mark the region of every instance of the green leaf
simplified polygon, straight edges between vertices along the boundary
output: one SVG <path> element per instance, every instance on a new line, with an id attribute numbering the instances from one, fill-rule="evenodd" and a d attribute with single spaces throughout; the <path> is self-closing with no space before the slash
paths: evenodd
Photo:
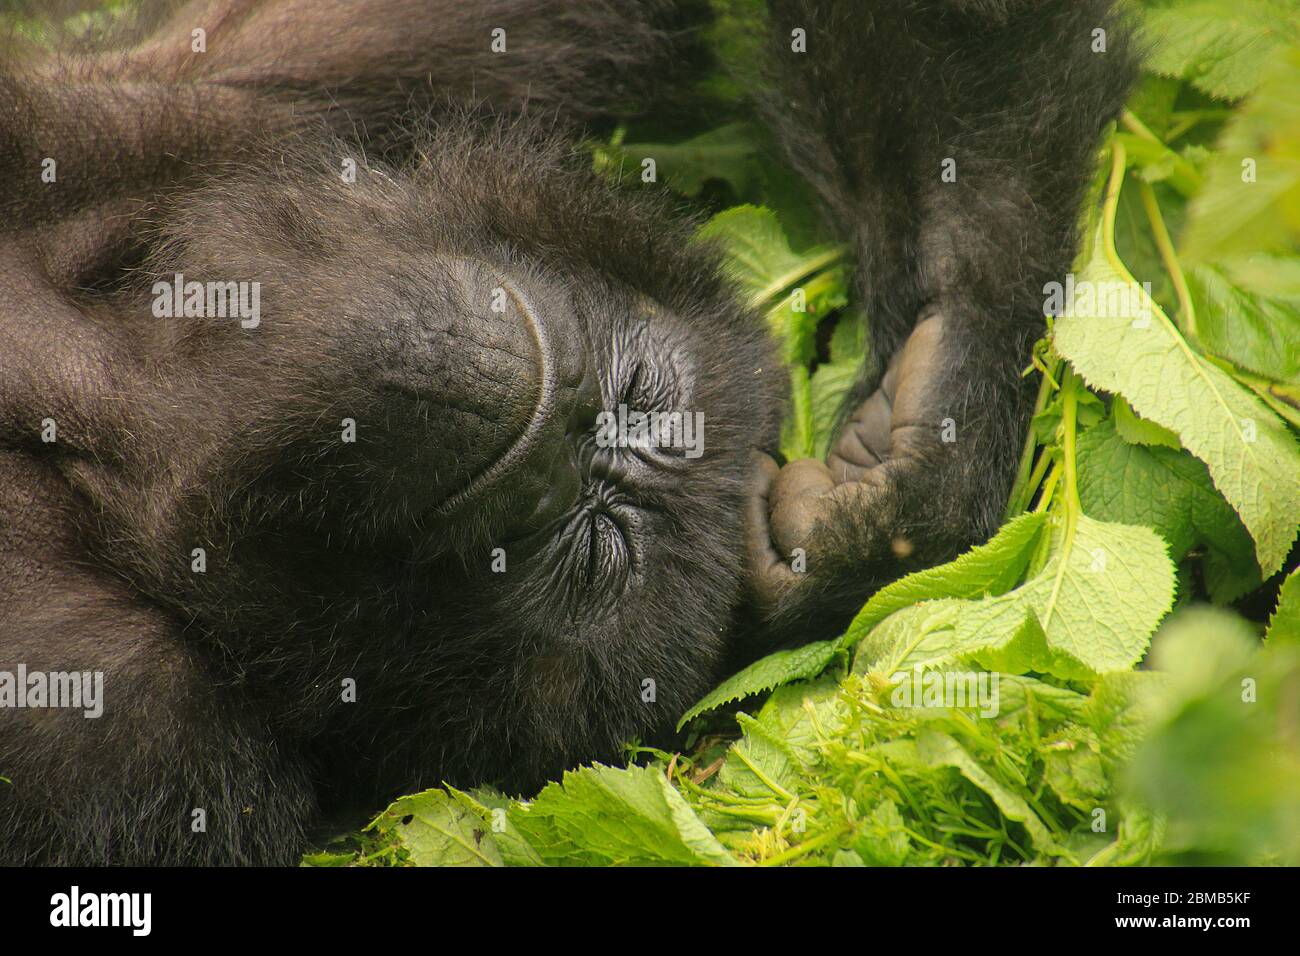
<path id="1" fill-rule="evenodd" d="M 781 431 L 781 452 L 787 460 L 793 461 L 814 456 L 816 442 L 812 400 L 811 378 L 808 369 L 803 365 L 794 365 L 789 370 L 791 385 L 791 408 Z"/>
<path id="2" fill-rule="evenodd" d="M 819 675 L 830 663 L 837 652 L 835 642 L 821 641 L 790 649 L 779 651 L 761 659 L 725 681 L 688 711 L 677 724 L 678 731 L 695 717 L 728 703 L 770 690 L 793 681 L 810 679 Z"/>
<path id="3" fill-rule="evenodd" d="M 1300 646 L 1300 570 L 1295 570 L 1285 579 L 1280 590 L 1278 604 L 1269 622 L 1266 638 L 1270 646 L 1285 643 Z"/>
<path id="4" fill-rule="evenodd" d="M 547 864 L 555 865 L 737 865 L 736 861 L 708 830 L 658 768 L 650 767 L 614 768 L 598 764 L 565 773 L 561 782 L 548 784 L 532 802 L 512 807 L 510 819 Z"/>
<path id="5" fill-rule="evenodd" d="M 897 805 L 893 800 L 887 798 L 880 801 L 858 829 L 859 837 L 855 845 L 861 848 L 862 855 L 849 851 L 858 857 L 856 865 L 887 866 L 903 866 L 911 852 L 911 842 L 906 831 L 906 825 Z M 847 865 L 837 862 L 832 865 Z"/>
<path id="6" fill-rule="evenodd" d="M 836 324 L 829 343 L 830 361 L 820 364 L 813 373 L 810 385 L 811 426 L 813 441 L 813 451 L 809 457 L 823 459 L 830 449 L 841 406 L 864 369 L 869 341 L 865 324 L 859 315 L 851 313 L 842 316 Z"/>
<path id="7" fill-rule="evenodd" d="M 678 143 L 626 143 L 602 146 L 596 153 L 597 170 L 616 167 L 624 178 L 635 180 L 641 178 L 644 159 L 654 159 L 657 178 L 686 197 L 696 197 L 710 179 L 728 183 L 739 198 L 753 193 L 761 176 L 755 133 L 748 123 L 734 122 Z"/>
<path id="8" fill-rule="evenodd" d="M 921 732 L 917 740 L 918 752 L 930 766 L 946 766 L 955 768 L 968 780 L 990 797 L 1004 816 L 1024 827 L 1036 849 L 1050 855 L 1066 855 L 1066 851 L 1060 846 L 1047 827 L 1023 797 L 995 778 L 967 751 L 949 735 L 928 729 Z"/>
<path id="9" fill-rule="evenodd" d="M 1196 309 L 1196 334 L 1198 342 L 1206 351 L 1227 359 L 1238 366 L 1279 382 L 1300 382 L 1300 296 L 1289 300 L 1270 298 L 1238 286 L 1223 270 L 1209 266 L 1198 266 L 1187 271 L 1187 281 Z"/>
<path id="10" fill-rule="evenodd" d="M 754 718 L 742 713 L 736 717 L 745 735 L 729 749 L 718 779 L 729 790 L 747 797 L 777 799 L 786 802 L 798 785 L 795 756 L 782 737 Z"/>
<path id="11" fill-rule="evenodd" d="M 1138 414 L 1175 432 L 1184 446 L 1207 464 L 1216 486 L 1239 513 L 1255 541 L 1259 562 L 1265 574 L 1275 571 L 1286 557 L 1300 522 L 1300 452 L 1293 437 L 1279 418 L 1247 389 L 1190 349 L 1164 313 L 1148 299 L 1149 315 L 1137 304 L 1138 289 L 1105 258 L 1105 242 L 1100 230 L 1083 278 L 1101 288 L 1126 288 L 1134 292 L 1127 303 L 1110 302 L 1095 315 L 1067 314 L 1056 319 L 1054 344 L 1092 388 L 1121 394 Z"/>
<path id="12" fill-rule="evenodd" d="M 1044 747 L 1044 779 L 1062 802 L 1088 812 L 1103 802 L 1111 789 L 1097 749 L 1095 736 L 1077 725 L 1070 725 Z"/>
<path id="13" fill-rule="evenodd" d="M 759 712 L 758 721 L 773 736 L 782 741 L 787 753 L 801 771 L 808 772 L 820 761 L 819 745 L 822 733 L 834 735 L 843 731 L 847 714 L 837 679 L 826 677 L 810 683 L 789 684 L 776 688 Z"/>
<path id="14" fill-rule="evenodd" d="M 847 648 L 858 642 L 880 622 L 899 611 L 932 599 L 947 597 L 968 598 L 1001 594 L 1015 586 L 1025 572 L 1045 519 L 1043 514 L 1024 514 L 1010 521 L 988 542 L 972 549 L 950 563 L 911 574 L 879 590 L 866 604 L 837 643 L 839 647 Z"/>
<path id="15" fill-rule="evenodd" d="M 1097 736 L 1103 767 L 1108 776 L 1114 777 L 1130 762 L 1163 706 L 1161 695 L 1167 683 L 1165 676 L 1150 671 L 1106 673 L 1096 684 L 1083 709 L 1083 718 Z"/>
<path id="16" fill-rule="evenodd" d="M 1148 528 L 1099 521 L 1079 515 L 1072 538 L 1067 528 L 1054 528 L 1048 562 L 1037 576 L 1007 595 L 984 602 L 1017 602 L 1031 609 L 1044 635 L 1048 651 L 1062 653 L 1098 674 L 1130 668 L 1140 660 L 1156 627 L 1172 606 L 1174 591 L 1174 569 L 1164 542 Z M 1064 669 L 1059 676 L 1083 676 Z M 978 621 L 969 621 L 965 627 L 978 628 Z"/>
<path id="17" fill-rule="evenodd" d="M 1128 669 L 1140 659 L 1157 625 L 1173 604 L 1174 572 L 1163 541 L 1147 528 L 1103 523 L 1080 515 L 1072 537 L 1064 527 L 1053 530 L 1047 563 L 1035 577 L 1008 593 L 978 601 L 946 599 L 903 609 L 882 623 L 862 642 L 854 669 L 892 674 L 919 666 L 933 666 L 970 659 L 989 669 L 1014 673 L 1036 671 L 1070 679 L 1085 679 L 1110 671 Z"/>
<path id="18" fill-rule="evenodd" d="M 738 206 L 716 215 L 697 232 L 698 240 L 718 243 L 725 253 L 727 269 L 752 308 L 765 308 L 768 324 L 781 343 L 784 362 L 803 367 L 814 358 L 816 329 L 820 320 L 847 302 L 847 273 L 839 265 L 844 253 L 839 247 L 823 246 L 795 253 L 778 218 L 770 210 L 753 206 Z"/>
<path id="19" fill-rule="evenodd" d="M 1295 719 L 1295 688 L 1300 685 L 1300 650 L 1289 644 L 1267 645 L 1261 650 L 1254 627 L 1238 615 L 1216 608 L 1192 607 L 1173 616 L 1153 643 L 1152 664 L 1168 676 L 1158 716 L 1124 775 L 1131 795 L 1140 803 L 1164 814 L 1169 822 L 1163 862 L 1237 865 L 1296 864 L 1300 858 L 1300 753 L 1285 743 L 1287 729 Z"/>
<path id="20" fill-rule="evenodd" d="M 1259 252 L 1285 252 L 1293 250 L 1300 233 L 1300 46 L 1277 59 L 1272 65 L 1266 83 L 1244 108 L 1236 112 L 1225 130 L 1214 160 L 1208 170 L 1206 186 L 1192 203 L 1180 250 L 1189 264 L 1221 262 Z"/>
<path id="21" fill-rule="evenodd" d="M 1076 721 L 1080 720 L 1087 698 L 1078 692 L 1025 676 L 1003 673 L 999 677 L 999 705 L 998 720 L 1005 720 L 1018 717 L 1029 706 L 1042 719 Z"/>
<path id="22" fill-rule="evenodd" d="M 1245 4 L 1236 0 L 1147 0 L 1143 7 L 1145 34 L 1152 48 L 1145 65 L 1148 69 L 1171 76 L 1185 78 L 1206 92 L 1223 99 L 1235 99 L 1250 93 L 1258 84 L 1269 56 L 1281 45 L 1297 39 L 1297 24 L 1300 20 L 1300 5 L 1293 0 L 1254 0 Z"/>
<path id="23" fill-rule="evenodd" d="M 509 817 L 509 810 L 516 802 L 488 787 L 477 788 L 470 794 L 465 794 L 447 785 L 446 790 L 461 804 L 479 815 L 490 830 L 492 841 L 498 850 L 505 865 L 515 867 L 532 867 L 544 865 L 540 857 L 519 832 Z"/>
<path id="24" fill-rule="evenodd" d="M 482 818 L 445 790 L 432 789 L 413 795 L 399 798 L 384 811 L 371 826 L 377 830 L 395 835 L 409 854 L 409 862 L 417 866 L 501 866 L 504 862 Z"/>
<path id="25" fill-rule="evenodd" d="M 1176 562 L 1197 546 L 1206 547 L 1205 578 L 1212 597 L 1220 604 L 1233 601 L 1262 583 L 1252 541 L 1239 517 L 1214 486 L 1204 463 L 1185 452 L 1131 444 L 1118 436 L 1116 423 L 1106 422 L 1086 431 L 1077 441 L 1080 472 L 1079 491 L 1085 513 L 1103 521 L 1151 527 L 1166 541 Z"/>
<path id="26" fill-rule="evenodd" d="M 1138 416 L 1122 396 L 1116 396 L 1112 404 L 1114 427 L 1120 437 L 1129 444 L 1161 446 L 1180 451 L 1182 446 L 1175 434 L 1159 425 Z"/>
<path id="27" fill-rule="evenodd" d="M 764 208 L 747 205 L 732 208 L 715 216 L 699 230 L 699 240 L 720 242 L 728 255 L 728 269 L 748 297 L 750 305 L 756 307 L 771 303 L 802 279 L 839 262 L 844 252 L 836 247 L 818 247 L 803 253 L 793 251 L 775 214 Z"/>
<path id="28" fill-rule="evenodd" d="M 810 386 L 810 402 L 812 439 L 813 449 L 810 457 L 823 459 L 829 450 L 841 405 L 859 377 L 864 358 L 860 355 L 854 360 L 826 363 L 819 366 L 812 375 Z"/>

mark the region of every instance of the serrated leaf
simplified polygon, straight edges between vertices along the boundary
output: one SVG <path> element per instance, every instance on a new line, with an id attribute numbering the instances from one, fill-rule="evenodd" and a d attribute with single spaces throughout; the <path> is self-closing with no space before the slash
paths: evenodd
<path id="1" fill-rule="evenodd" d="M 511 807 L 510 819 L 547 864 L 555 865 L 738 865 L 736 861 L 706 828 L 660 770 L 653 767 L 615 768 L 598 764 L 565 773 L 561 782 L 548 784 L 531 803 Z"/>
<path id="2" fill-rule="evenodd" d="M 1032 608 L 1050 651 L 1064 653 L 1097 673 L 1130 668 L 1141 659 L 1158 624 L 1172 606 L 1174 591 L 1174 569 L 1164 542 L 1148 528 L 1099 521 L 1079 515 L 1072 539 L 1066 527 L 1054 529 L 1049 560 L 1037 577 L 1007 595 Z"/>
<path id="3" fill-rule="evenodd" d="M 838 646 L 847 648 L 858 642 L 880 622 L 896 612 L 928 600 L 947 597 L 969 598 L 1004 593 L 1018 582 L 1027 567 L 1045 518 L 1043 514 L 1024 514 L 1007 523 L 986 543 L 974 548 L 947 564 L 911 574 L 881 589 L 867 602 L 838 642 Z"/>
<path id="4" fill-rule="evenodd" d="M 802 279 L 839 262 L 844 253 L 836 247 L 822 246 L 800 253 L 793 250 L 776 215 L 768 209 L 747 205 L 731 208 L 715 216 L 699 230 L 698 239 L 719 242 L 726 252 L 728 271 L 746 294 L 751 307 L 760 307 L 774 302 Z"/>
<path id="5" fill-rule="evenodd" d="M 1097 747 L 1095 736 L 1086 729 L 1077 725 L 1069 725 L 1043 749 L 1044 779 L 1062 802 L 1087 812 L 1104 802 L 1110 788 Z"/>
<path id="6" fill-rule="evenodd" d="M 1083 718 L 1097 736 L 1100 756 L 1106 773 L 1113 777 L 1130 761 L 1162 707 L 1161 695 L 1167 683 L 1165 676 L 1149 671 L 1111 673 L 1102 676 L 1095 686 L 1083 709 Z"/>
<path id="7" fill-rule="evenodd" d="M 1256 542 L 1258 560 L 1266 575 L 1280 567 L 1295 537 L 1300 516 L 1300 449 L 1282 421 L 1248 390 L 1190 348 L 1156 304 L 1148 303 L 1151 315 L 1132 304 L 1112 303 L 1095 315 L 1070 314 L 1057 318 L 1053 344 L 1092 388 L 1121 394 L 1139 414 L 1175 432 L 1184 446 L 1207 464 L 1216 486 L 1237 511 Z M 1100 228 L 1083 278 L 1101 288 L 1127 287 L 1138 295 L 1136 288 L 1106 260 Z"/>
<path id="8" fill-rule="evenodd" d="M 1003 720 L 1017 717 L 1031 706 L 1038 718 L 1071 721 L 1079 721 L 1087 699 L 1084 695 L 1072 690 L 1025 676 L 1001 673 L 999 677 L 999 706 L 998 719 Z"/>
<path id="9" fill-rule="evenodd" d="M 838 679 L 827 677 L 810 683 L 788 684 L 775 689 L 759 712 L 758 723 L 783 742 L 792 760 L 801 771 L 808 772 L 820 761 L 819 747 L 822 734 L 834 735 L 842 731 L 848 715 L 846 707 L 840 695 Z"/>
<path id="10" fill-rule="evenodd" d="M 1266 639 L 1269 645 L 1287 644 L 1300 646 L 1300 570 L 1295 570 L 1285 579 L 1280 590 L 1278 604 L 1270 619 L 1266 635 Z"/>
<path id="11" fill-rule="evenodd" d="M 821 641 L 790 649 L 778 651 L 761 659 L 725 681 L 686 712 L 677 725 L 678 730 L 695 717 L 728 703 L 770 690 L 793 681 L 810 679 L 819 675 L 830 663 L 837 652 L 835 642 Z"/>
<path id="12" fill-rule="evenodd" d="M 446 790 L 466 808 L 475 812 L 482 818 L 505 865 L 515 867 L 532 867 L 545 865 L 537 853 L 527 842 L 509 818 L 509 810 L 515 804 L 510 798 L 487 787 L 477 788 L 468 795 L 447 785 Z"/>
<path id="13" fill-rule="evenodd" d="M 1208 352 L 1227 359 L 1237 366 L 1279 382 L 1300 382 L 1300 298 L 1290 301 L 1272 298 L 1249 291 L 1235 284 L 1223 270 L 1208 266 L 1198 266 L 1187 271 L 1187 284 L 1196 306 L 1197 342 Z"/>
<path id="14" fill-rule="evenodd" d="M 397 799 L 376 820 L 372 827 L 396 836 L 408 853 L 410 862 L 417 866 L 502 866 L 503 860 L 482 818 L 446 791 L 438 788 Z"/>
<path id="15" fill-rule="evenodd" d="M 1085 432 L 1078 440 L 1079 490 L 1084 512 L 1103 521 L 1151 527 L 1166 541 L 1176 562 L 1198 545 L 1208 549 L 1205 559 L 1206 585 L 1218 603 L 1230 602 L 1262 583 L 1250 536 L 1235 512 L 1215 488 L 1204 463 L 1185 452 L 1157 447 L 1135 446 L 1119 438 L 1115 423 L 1105 422 Z"/>
<path id="16" fill-rule="evenodd" d="M 1034 578 L 1007 593 L 980 601 L 945 599 L 905 608 L 878 625 L 861 644 L 854 671 L 866 669 L 886 674 L 971 659 L 989 669 L 1014 673 L 1035 671 L 1072 679 L 1086 679 L 1105 672 L 1130 668 L 1141 658 L 1156 627 L 1173 604 L 1174 570 L 1163 541 L 1147 528 L 1104 523 L 1080 515 L 1072 538 L 1064 528 L 1053 529 L 1048 562 Z"/>
<path id="17" fill-rule="evenodd" d="M 1171 76 L 1185 78 L 1206 92 L 1224 99 L 1235 99 L 1250 93 L 1259 83 L 1264 65 L 1276 48 L 1297 37 L 1296 23 L 1300 16 L 1300 6 L 1293 0 L 1256 0 L 1245 4 L 1232 0 L 1148 0 L 1143 9 L 1145 35 L 1151 46 L 1146 68 Z"/>
<path id="18" fill-rule="evenodd" d="M 789 800 L 791 791 L 798 788 L 795 756 L 783 738 L 754 718 L 742 713 L 737 715 L 737 721 L 745 735 L 729 749 L 718 779 L 730 791 L 748 797 Z"/>
<path id="19" fill-rule="evenodd" d="M 911 852 L 911 841 L 907 833 L 905 822 L 895 802 L 887 798 L 879 801 L 868 817 L 862 823 L 858 843 L 871 866 L 903 866 Z M 860 855 L 856 863 L 833 863 L 833 865 L 867 865 Z"/>

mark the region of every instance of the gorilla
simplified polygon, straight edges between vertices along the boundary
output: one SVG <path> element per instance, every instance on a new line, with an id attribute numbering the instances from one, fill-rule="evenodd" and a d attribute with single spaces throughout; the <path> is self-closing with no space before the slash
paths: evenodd
<path id="1" fill-rule="evenodd" d="M 999 524 L 1033 401 L 1021 373 L 1043 325 L 1043 285 L 1069 270 L 1096 149 L 1133 81 L 1131 46 L 1112 0 L 770 0 L 768 54 L 753 102 L 857 258 L 857 297 L 871 324 L 871 347 L 829 459 L 781 464 L 774 458 L 786 377 L 760 317 L 741 304 L 717 249 L 691 241 L 696 223 L 656 189 L 602 180 L 576 145 L 593 124 L 671 106 L 707 60 L 705 0 L 201 0 L 141 7 L 133 23 L 92 42 L 5 42 L 0 91 L 0 864 L 294 864 L 320 820 L 444 781 L 526 793 L 577 762 L 615 757 L 625 740 L 654 738 L 735 664 L 782 645 L 835 636 L 874 588 L 985 540 Z M 619 406 L 703 423 L 702 444 L 610 442 L 603 424 Z"/>

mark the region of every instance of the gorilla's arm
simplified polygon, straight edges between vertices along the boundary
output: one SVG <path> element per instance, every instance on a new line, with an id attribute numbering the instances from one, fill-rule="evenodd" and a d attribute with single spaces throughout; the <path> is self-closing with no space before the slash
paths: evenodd
<path id="1" fill-rule="evenodd" d="M 210 164 L 235 157 L 265 134 L 328 125 L 337 133 L 381 147 L 408 142 L 410 116 L 473 100 L 503 111 L 525 106 L 573 122 L 645 108 L 699 66 L 703 52 L 695 29 L 707 15 L 707 0 L 475 0 L 198 0 L 178 6 L 173 0 L 145 0 L 116 31 L 106 52 L 48 54 L 16 46 L 0 69 L 0 232 L 99 203 L 114 195 L 140 196 L 194 172 L 196 163 Z M 59 188 L 32 188 L 46 158 L 58 161 Z"/>
<path id="2" fill-rule="evenodd" d="M 858 290 L 871 328 L 871 356 L 827 462 L 764 463 L 771 483 L 753 506 L 751 550 L 759 601 L 779 641 L 841 630 L 868 593 L 907 571 L 947 560 L 991 535 L 1000 522 L 1032 405 L 1032 391 L 1020 374 L 1043 327 L 1043 285 L 1067 273 L 1077 250 L 1077 222 L 1103 125 L 1118 113 L 1135 74 L 1128 38 L 1109 0 L 773 0 L 774 60 L 780 71 L 781 93 L 766 109 L 795 166 L 813 183 L 858 259 Z M 806 549 L 808 572 L 796 575 L 789 561 L 796 548 Z M 806 30 L 807 54 L 791 52 L 792 30 Z"/>

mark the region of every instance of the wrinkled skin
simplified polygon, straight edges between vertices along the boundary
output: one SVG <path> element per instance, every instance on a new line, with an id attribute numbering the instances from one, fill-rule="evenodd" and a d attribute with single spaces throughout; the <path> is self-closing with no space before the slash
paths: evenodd
<path id="1" fill-rule="evenodd" d="M 1080 56 L 1077 39 L 1108 14 L 1105 0 L 772 2 L 771 98 L 758 100 L 858 257 L 860 301 L 871 317 L 873 349 L 828 462 L 775 462 L 785 377 L 761 318 L 740 306 L 715 250 L 699 246 L 664 194 L 602 183 L 573 145 L 587 123 L 660 106 L 697 71 L 702 4 L 693 0 L 365 0 L 214 0 L 165 9 L 108 54 L 9 50 L 0 82 L 0 669 L 103 672 L 104 716 L 51 708 L 0 709 L 0 863 L 294 863 L 318 821 L 443 781 L 526 792 L 583 760 L 618 760 L 623 741 L 660 737 L 728 668 L 781 644 L 834 636 L 874 587 L 988 537 L 1005 498 L 1028 408 L 1019 372 L 1042 322 L 1034 290 L 1070 266 L 1077 211 L 1098 129 L 1121 101 L 1127 75 L 1119 32 L 1108 64 Z M 597 416 L 619 408 L 703 414 L 703 450 L 601 446 Z M 257 283 L 258 320 L 157 314 L 158 289 L 179 273 L 198 281 Z M 1079 63 L 1049 96 L 1026 96 L 1057 75 L 1062 44 Z M 958 185 L 937 187 L 938 157 L 953 154 L 963 172 Z M 790 56 L 790 24 L 805 26 L 817 57 Z M 507 28 L 510 54 L 487 48 L 496 25 Z M 206 27 L 208 53 L 189 52 L 193 25 Z M 954 94 L 937 105 L 919 93 L 942 81 Z M 59 164 L 55 182 L 39 181 L 45 158 Z M 804 548 L 807 572 L 788 564 Z"/>

